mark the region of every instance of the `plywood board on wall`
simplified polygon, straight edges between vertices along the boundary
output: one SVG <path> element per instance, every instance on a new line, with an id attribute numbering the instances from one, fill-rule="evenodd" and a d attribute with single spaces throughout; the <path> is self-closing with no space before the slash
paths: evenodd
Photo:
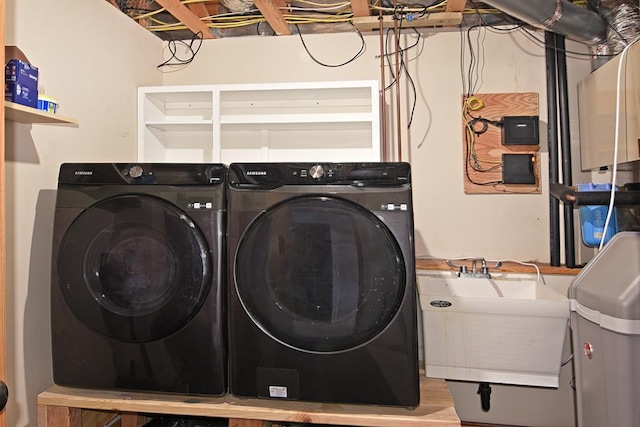
<path id="1" fill-rule="evenodd" d="M 463 156 L 464 190 L 466 194 L 537 194 L 541 192 L 539 145 L 512 145 L 506 146 L 502 144 L 502 128 L 499 123 L 506 116 L 539 116 L 538 93 L 488 93 L 462 97 Z M 527 184 L 507 185 L 502 182 L 502 157 L 504 153 L 519 154 L 533 154 L 533 167 L 536 184 Z M 473 122 L 474 118 L 481 119 Z"/>

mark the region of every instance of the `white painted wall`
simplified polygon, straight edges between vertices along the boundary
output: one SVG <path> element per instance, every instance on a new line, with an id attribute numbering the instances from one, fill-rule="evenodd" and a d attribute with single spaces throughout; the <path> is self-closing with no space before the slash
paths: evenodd
<path id="1" fill-rule="evenodd" d="M 542 194 L 520 195 L 466 195 L 463 190 L 463 155 L 461 109 L 460 33 L 456 31 L 428 34 L 418 48 L 407 51 L 410 74 L 416 85 L 417 101 L 413 123 L 410 130 L 404 129 L 413 98 L 405 76 L 401 77 L 402 159 L 412 163 L 417 256 L 452 258 L 472 256 L 494 259 L 511 258 L 549 262 L 548 165 L 546 130 L 547 117 L 544 49 L 519 32 L 506 34 L 482 29 L 482 50 L 476 53 L 482 62 L 480 93 L 516 92 L 537 92 L 539 96 L 540 131 L 541 135 Z M 205 42 L 191 65 L 183 70 L 165 74 L 164 85 L 191 84 L 380 79 L 379 38 L 374 35 L 366 35 L 366 52 L 347 66 L 336 68 L 322 67 L 314 62 L 305 51 L 298 35 L 279 37 L 249 37 L 214 40 Z M 316 59 L 329 64 L 343 63 L 359 50 L 360 41 L 355 33 L 304 35 L 306 44 Z M 575 113 L 571 122 L 573 141 L 577 141 L 576 83 L 591 70 L 589 61 L 569 59 L 571 79 L 569 86 Z M 396 111 L 392 106 L 389 111 L 391 129 L 389 133 L 395 139 L 397 132 L 395 123 Z M 388 104 L 395 104 L 395 91 L 386 96 Z M 584 46 L 568 43 L 568 47 L 585 52 Z M 402 46 L 411 45 L 414 39 L 402 40 Z M 387 73 L 384 83 L 389 84 L 391 78 Z M 579 172 L 579 164 L 573 171 Z M 477 30 L 471 37 L 476 39 Z"/>
<path id="2" fill-rule="evenodd" d="M 8 427 L 36 426 L 36 395 L 52 385 L 50 342 L 49 298 L 52 221 L 59 163 L 73 161 L 128 161 L 135 158 L 136 116 L 136 87 L 140 85 L 161 84 L 162 75 L 154 68 L 161 60 L 162 43 L 159 39 L 126 18 L 106 1 L 42 0 L 7 0 L 6 5 L 6 44 L 19 46 L 33 64 L 39 67 L 41 85 L 60 102 L 60 114 L 78 119 L 79 126 L 29 125 L 6 122 L 7 287 L 6 320 L 7 324 L 9 404 L 7 408 Z"/>

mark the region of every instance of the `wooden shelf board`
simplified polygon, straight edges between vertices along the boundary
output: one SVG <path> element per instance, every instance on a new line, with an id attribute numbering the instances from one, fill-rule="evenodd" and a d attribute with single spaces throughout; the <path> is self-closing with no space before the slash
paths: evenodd
<path id="1" fill-rule="evenodd" d="M 284 124 L 307 123 L 318 123 L 322 124 L 331 123 L 359 123 L 357 122 L 371 123 L 373 118 L 371 113 L 363 113 L 337 114 L 326 113 L 322 114 L 284 114 L 228 115 L 224 115 L 220 117 L 221 124 Z"/>
<path id="2" fill-rule="evenodd" d="M 34 124 L 38 123 L 43 124 L 78 124 L 77 120 L 56 114 L 50 113 L 26 106 L 8 101 L 5 101 L 5 119 L 11 121 L 29 124 Z"/>
<path id="3" fill-rule="evenodd" d="M 198 120 L 200 121 L 184 122 L 170 122 L 166 121 L 162 122 L 158 121 L 159 122 L 145 122 L 146 126 L 154 128 L 165 131 L 204 131 L 213 132 L 213 124 L 212 120 Z"/>

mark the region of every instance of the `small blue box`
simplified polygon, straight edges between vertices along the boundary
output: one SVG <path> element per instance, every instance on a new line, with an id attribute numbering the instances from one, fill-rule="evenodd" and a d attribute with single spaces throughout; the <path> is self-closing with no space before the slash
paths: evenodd
<path id="1" fill-rule="evenodd" d="M 10 59 L 5 66 L 5 100 L 17 103 L 31 107 L 37 108 L 38 94 L 38 68 L 32 65 L 17 59 Z"/>
<path id="2" fill-rule="evenodd" d="M 579 214 L 581 225 L 581 231 L 583 243 L 589 247 L 598 247 L 603 237 L 606 217 L 608 213 L 608 206 L 596 205 L 590 205 L 579 207 Z M 604 239 L 605 244 L 617 233 L 617 214 L 615 206 L 612 211 L 611 218 Z M 578 191 L 611 191 L 611 184 L 596 184 L 591 183 L 587 184 L 578 184 Z"/>
<path id="3" fill-rule="evenodd" d="M 35 87 L 37 90 L 38 84 L 38 68 L 32 65 L 17 59 L 10 59 L 5 66 L 5 83 L 18 83 L 24 86 Z"/>
<path id="4" fill-rule="evenodd" d="M 36 87 L 32 86 L 23 85 L 19 83 L 5 83 L 5 100 L 35 108 L 37 108 L 38 102 L 38 91 Z"/>

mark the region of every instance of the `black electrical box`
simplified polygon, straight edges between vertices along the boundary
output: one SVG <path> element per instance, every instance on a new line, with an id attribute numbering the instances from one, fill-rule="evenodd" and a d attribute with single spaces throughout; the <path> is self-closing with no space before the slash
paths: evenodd
<path id="1" fill-rule="evenodd" d="M 539 116 L 507 116 L 502 118 L 502 144 L 506 146 L 517 145 L 539 145 Z"/>
<path id="2" fill-rule="evenodd" d="M 505 184 L 519 184 L 532 185 L 536 184 L 535 169 L 535 154 L 518 154 L 502 153 L 503 178 L 502 181 Z"/>

